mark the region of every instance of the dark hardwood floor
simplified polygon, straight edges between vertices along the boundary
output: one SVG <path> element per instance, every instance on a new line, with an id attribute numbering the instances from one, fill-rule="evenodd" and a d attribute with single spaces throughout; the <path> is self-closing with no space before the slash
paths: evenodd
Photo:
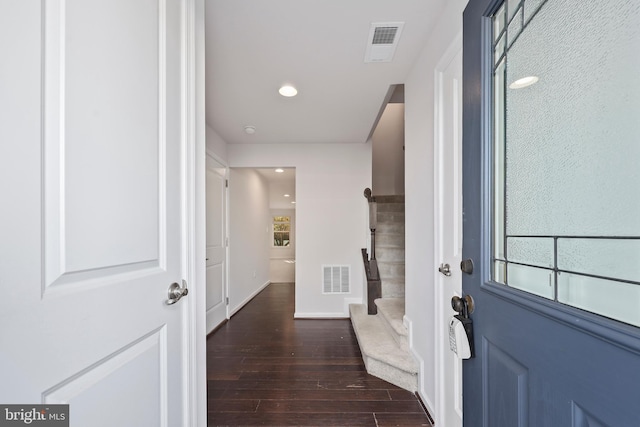
<path id="1" fill-rule="evenodd" d="M 277 283 L 270 285 L 225 324 L 209 336 L 207 341 L 208 395 L 208 426 L 373 426 L 432 426 L 415 395 L 366 373 L 350 320 L 294 320 L 294 285 Z"/>

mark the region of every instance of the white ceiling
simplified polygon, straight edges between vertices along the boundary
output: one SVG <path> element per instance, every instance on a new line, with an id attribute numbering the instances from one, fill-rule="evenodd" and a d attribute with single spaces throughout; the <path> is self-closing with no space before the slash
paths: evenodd
<path id="1" fill-rule="evenodd" d="M 404 82 L 446 0 L 206 0 L 206 121 L 227 143 L 343 143 L 366 142 L 391 85 Z M 370 25 L 375 22 L 405 22 L 393 61 L 389 63 L 365 63 L 364 58 Z M 286 83 L 292 84 L 300 91 L 295 98 L 284 98 L 278 94 L 279 87 Z M 246 125 L 256 126 L 256 133 L 250 136 L 243 131 Z"/>
<path id="2" fill-rule="evenodd" d="M 296 201 L 295 182 L 295 168 L 283 168 L 283 173 L 277 173 L 274 168 L 256 168 L 255 170 L 267 180 L 269 184 L 269 201 L 271 209 L 295 209 L 295 204 L 291 203 Z M 285 193 L 289 195 L 289 197 L 284 197 Z"/>

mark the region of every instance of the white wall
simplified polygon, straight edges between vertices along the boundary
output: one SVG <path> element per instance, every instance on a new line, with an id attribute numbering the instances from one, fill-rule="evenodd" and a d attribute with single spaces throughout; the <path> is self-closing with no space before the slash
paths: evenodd
<path id="1" fill-rule="evenodd" d="M 367 234 L 367 207 L 363 192 L 365 188 L 371 186 L 371 144 L 307 144 L 303 145 L 287 144 L 235 144 L 228 147 L 229 164 L 233 167 L 296 167 L 296 304 L 295 317 L 348 317 L 348 302 L 362 302 L 363 269 L 360 249 L 365 247 Z M 324 264 L 351 265 L 351 293 L 343 295 L 322 295 L 322 271 L 320 267 Z"/>
<path id="2" fill-rule="evenodd" d="M 229 182 L 229 210 L 231 214 L 229 218 L 229 283 L 230 313 L 232 314 L 240 308 L 269 283 L 269 265 L 271 232 L 270 219 L 268 183 L 259 173 L 251 169 L 237 169 L 231 168 Z"/>
<path id="3" fill-rule="evenodd" d="M 434 289 L 432 272 L 436 270 L 433 245 L 434 237 L 434 178 L 433 173 L 434 151 L 434 70 L 438 62 L 462 27 L 462 12 L 468 0 L 450 0 L 439 17 L 439 23 L 429 38 L 421 54 L 405 82 L 405 166 L 406 252 L 406 317 L 410 327 L 412 351 L 421 364 L 419 393 L 432 414 L 435 407 L 436 398 L 435 394 L 436 362 L 435 346 Z"/>
<path id="4" fill-rule="evenodd" d="M 214 154 L 217 158 L 219 160 L 223 163 L 227 163 L 227 144 L 219 135 L 214 129 L 207 125 L 206 128 L 206 148 L 207 152 Z"/>
<path id="5" fill-rule="evenodd" d="M 404 195 L 404 138 L 405 140 L 404 103 L 391 103 L 386 106 L 372 136 L 373 151 L 372 155 L 373 163 L 372 191 L 374 195 Z"/>

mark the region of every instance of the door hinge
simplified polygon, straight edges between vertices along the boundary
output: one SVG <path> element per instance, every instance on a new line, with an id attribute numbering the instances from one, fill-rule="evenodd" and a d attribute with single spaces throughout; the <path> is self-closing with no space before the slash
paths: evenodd
<path id="1" fill-rule="evenodd" d="M 226 297 L 226 305 L 229 305 L 229 299 L 230 298 Z"/>
<path id="2" fill-rule="evenodd" d="M 225 187 L 228 188 L 229 184 L 229 183 L 228 179 L 225 179 Z"/>

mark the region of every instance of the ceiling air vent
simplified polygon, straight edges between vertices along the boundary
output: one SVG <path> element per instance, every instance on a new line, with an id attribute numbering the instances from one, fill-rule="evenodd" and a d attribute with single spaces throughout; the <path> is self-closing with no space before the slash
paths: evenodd
<path id="1" fill-rule="evenodd" d="M 404 22 L 388 22 L 386 23 L 372 23 L 370 29 L 364 63 L 375 62 L 391 62 L 401 34 Z"/>

